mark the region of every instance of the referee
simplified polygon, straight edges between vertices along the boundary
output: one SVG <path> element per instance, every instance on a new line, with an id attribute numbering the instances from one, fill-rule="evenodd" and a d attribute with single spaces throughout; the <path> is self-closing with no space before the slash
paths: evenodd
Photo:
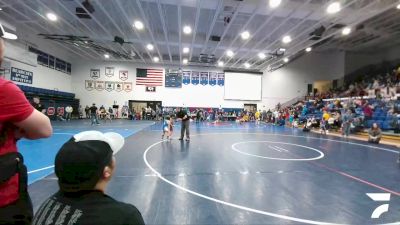
<path id="1" fill-rule="evenodd" d="M 185 109 L 181 108 L 180 107 L 180 111 L 177 114 L 177 118 L 181 119 L 182 120 L 181 131 L 181 135 L 179 139 L 179 140 L 183 140 L 185 132 L 186 130 L 186 141 L 190 141 L 190 130 L 189 132 L 190 117 Z"/>

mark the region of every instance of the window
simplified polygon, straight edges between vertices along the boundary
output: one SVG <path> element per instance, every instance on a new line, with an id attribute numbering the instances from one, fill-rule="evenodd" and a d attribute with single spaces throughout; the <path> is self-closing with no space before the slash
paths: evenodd
<path id="1" fill-rule="evenodd" d="M 48 67 L 49 63 L 49 55 L 43 52 L 41 52 L 38 56 L 38 64 Z"/>
<path id="2" fill-rule="evenodd" d="M 67 68 L 66 72 L 69 74 L 71 74 L 71 64 L 69 63 L 67 63 Z"/>
<path id="3" fill-rule="evenodd" d="M 36 47 L 29 46 L 28 48 L 29 52 L 31 52 L 35 54 L 37 54 L 37 63 L 40 65 L 48 67 L 55 70 L 69 74 L 71 74 L 71 64 L 61 59 L 57 58 L 56 57 L 41 51 L 35 48 Z"/>
<path id="4" fill-rule="evenodd" d="M 49 68 L 54 69 L 55 67 L 55 60 L 54 56 L 49 55 Z"/>

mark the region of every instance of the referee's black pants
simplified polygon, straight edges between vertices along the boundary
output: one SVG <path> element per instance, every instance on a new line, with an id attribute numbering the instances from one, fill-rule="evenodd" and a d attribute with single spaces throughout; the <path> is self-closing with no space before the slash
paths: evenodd
<path id="1" fill-rule="evenodd" d="M 183 138 L 186 130 L 186 138 L 189 139 L 190 137 L 190 133 L 189 128 L 190 120 L 185 120 L 187 121 L 182 121 L 181 131 L 181 135 L 180 139 L 184 139 Z"/>

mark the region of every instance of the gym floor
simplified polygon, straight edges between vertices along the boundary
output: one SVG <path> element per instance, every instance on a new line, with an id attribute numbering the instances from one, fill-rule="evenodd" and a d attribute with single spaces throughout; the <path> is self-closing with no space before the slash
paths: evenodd
<path id="1" fill-rule="evenodd" d="M 126 145 L 117 155 L 117 170 L 108 188 L 107 193 L 118 200 L 133 204 L 141 211 L 146 224 L 358 224 L 400 224 L 400 169 L 396 161 L 399 152 L 395 147 L 382 145 L 372 145 L 365 142 L 348 140 L 311 133 L 304 133 L 300 130 L 261 124 L 247 123 L 242 125 L 231 122 L 191 124 L 191 142 L 179 142 L 180 127 L 178 122 L 175 127 L 173 141 L 161 141 L 161 122 L 119 120 L 91 127 L 89 120 L 56 123 L 53 137 L 39 141 L 20 141 L 19 146 L 28 164 L 31 197 L 36 211 L 44 200 L 58 190 L 56 176 L 52 174 L 54 157 L 60 146 L 74 134 L 84 130 L 116 131 L 126 138 Z M 390 194 L 390 201 L 374 201 L 366 193 L 383 193 Z M 384 204 L 389 204 L 389 211 L 382 213 L 379 218 L 371 218 L 374 210 Z"/>

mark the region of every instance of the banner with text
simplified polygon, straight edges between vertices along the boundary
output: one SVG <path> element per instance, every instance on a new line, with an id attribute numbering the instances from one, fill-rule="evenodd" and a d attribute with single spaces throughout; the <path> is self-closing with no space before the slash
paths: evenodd
<path id="1" fill-rule="evenodd" d="M 200 72 L 200 84 L 203 85 L 207 85 L 208 83 L 209 75 L 208 77 L 209 73 L 207 72 Z"/>
<path id="2" fill-rule="evenodd" d="M 20 69 L 12 67 L 11 70 L 11 80 L 17 82 L 21 83 L 32 84 L 33 82 L 33 73 L 29 71 L 27 71 Z"/>

